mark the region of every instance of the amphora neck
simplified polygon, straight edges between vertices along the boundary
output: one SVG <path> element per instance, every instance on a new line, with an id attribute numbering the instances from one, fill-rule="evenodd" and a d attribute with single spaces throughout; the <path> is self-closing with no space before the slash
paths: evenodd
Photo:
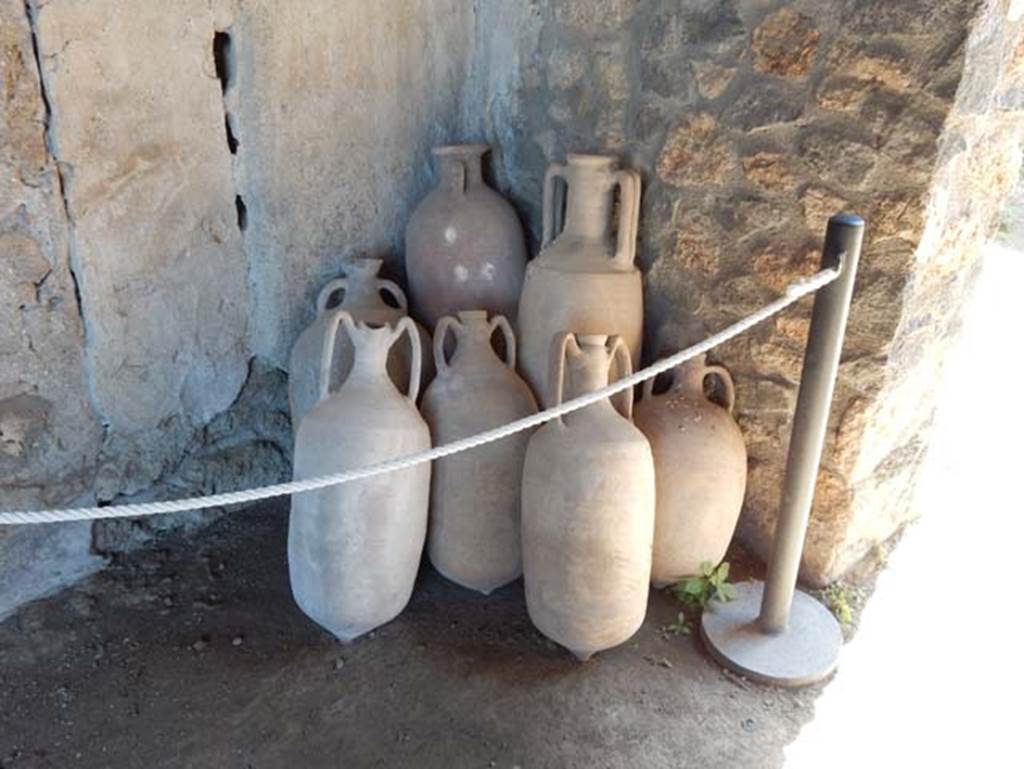
<path id="1" fill-rule="evenodd" d="M 350 305 L 372 301 L 380 301 L 378 285 L 379 275 L 383 260 L 376 258 L 359 258 L 346 265 L 344 271 L 347 281 L 346 294 L 343 305 Z"/>
<path id="2" fill-rule="evenodd" d="M 566 354 L 565 371 L 566 382 L 564 400 L 569 400 L 605 387 L 609 384 L 609 373 L 614 353 L 606 348 L 608 337 L 604 335 L 576 335 L 576 345 L 570 344 Z M 565 422 L 570 425 L 608 414 L 617 414 L 610 400 L 606 398 L 598 402 L 565 416 Z"/>
<path id="3" fill-rule="evenodd" d="M 453 365 L 462 360 L 478 360 L 482 357 L 492 356 L 498 361 L 492 345 L 492 337 L 495 329 L 490 322 L 486 311 L 476 310 L 457 312 L 459 324 L 456 328 L 457 342 L 452 360 Z"/>
<path id="4" fill-rule="evenodd" d="M 488 145 L 481 144 L 471 145 L 453 145 L 433 148 L 433 154 L 438 159 L 439 173 L 442 186 L 452 191 L 462 193 L 473 187 L 483 184 L 482 171 L 482 156 L 490 149 Z"/>
<path id="5" fill-rule="evenodd" d="M 388 325 L 379 326 L 361 323 L 357 323 L 346 327 L 354 348 L 353 363 L 351 371 L 345 384 L 355 384 L 367 382 L 391 381 L 387 373 L 387 364 L 388 354 L 394 341 L 394 329 Z"/>
<path id="6" fill-rule="evenodd" d="M 674 369 L 671 391 L 683 394 L 692 397 L 704 398 L 704 381 L 708 373 L 705 356 L 700 355 L 681 364 Z"/>
<path id="7" fill-rule="evenodd" d="M 612 221 L 618 162 L 617 158 L 604 156 L 569 154 L 567 158 L 566 172 L 567 192 L 565 222 L 563 233 L 579 239 L 604 242 L 610 239 L 612 234 Z"/>

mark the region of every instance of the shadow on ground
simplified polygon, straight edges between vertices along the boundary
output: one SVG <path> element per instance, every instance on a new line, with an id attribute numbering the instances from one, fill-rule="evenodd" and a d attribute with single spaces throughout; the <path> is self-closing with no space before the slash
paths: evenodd
<path id="1" fill-rule="evenodd" d="M 791 692 L 762 687 L 724 673 L 707 657 L 696 638 L 662 631 L 677 618 L 678 604 L 666 594 L 652 594 L 647 623 L 632 641 L 583 665 L 539 634 L 528 621 L 519 582 L 485 597 L 457 588 L 425 566 L 410 606 L 397 620 L 344 647 L 306 619 L 291 601 L 285 557 L 286 512 L 280 503 L 224 518 L 190 540 L 172 534 L 59 595 L 30 605 L 0 625 L 0 767 L 234 767 L 260 769 L 336 767 L 753 767 L 782 766 L 782 749 L 811 717 L 819 687 Z"/>

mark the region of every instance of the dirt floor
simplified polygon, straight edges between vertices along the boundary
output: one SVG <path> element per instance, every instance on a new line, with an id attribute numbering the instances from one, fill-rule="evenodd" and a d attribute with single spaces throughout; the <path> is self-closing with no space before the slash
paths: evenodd
<path id="1" fill-rule="evenodd" d="M 762 687 L 723 672 L 702 649 L 698 638 L 665 630 L 676 618 L 680 605 L 667 593 L 652 594 L 647 622 L 632 641 L 583 665 L 538 633 L 527 618 L 520 582 L 484 597 L 451 585 L 425 565 L 410 605 L 398 619 L 345 647 L 301 615 L 290 597 L 285 556 L 286 512 L 280 504 L 223 518 L 196 536 L 170 535 L 73 588 L 29 606 L 0 624 L 0 767 L 214 767 L 314 769 L 318 767 L 588 767 L 775 767 L 783 764 L 783 749 L 811 717 L 819 687 L 793 692 Z"/>

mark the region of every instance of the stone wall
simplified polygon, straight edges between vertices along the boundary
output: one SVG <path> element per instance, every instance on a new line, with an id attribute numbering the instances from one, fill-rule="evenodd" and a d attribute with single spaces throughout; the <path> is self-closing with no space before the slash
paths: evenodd
<path id="1" fill-rule="evenodd" d="M 7 183 L 0 188 L 0 352 L 0 506 L 7 509 L 149 498 L 239 487 L 287 476 L 290 447 L 283 367 L 292 338 L 310 317 L 316 288 L 353 254 L 380 254 L 400 279 L 402 228 L 432 178 L 428 147 L 446 141 L 487 139 L 495 145 L 493 178 L 518 206 L 536 242 L 544 165 L 571 150 L 619 153 L 644 176 L 641 248 L 648 307 L 646 359 L 674 349 L 761 306 L 792 278 L 815 267 L 825 218 L 843 206 L 865 214 L 870 226 L 804 572 L 816 584 L 837 576 L 910 514 L 907 490 L 927 439 L 928 385 L 955 321 L 974 253 L 1012 169 L 1009 145 L 1019 140 L 1021 23 L 1007 19 L 1008 0 L 525 0 L 390 0 L 386 3 L 195 0 L 167 3 L 120 0 L 0 0 L 0 165 Z M 741 420 L 751 448 L 751 482 L 741 536 L 764 555 L 775 507 L 809 308 L 805 305 L 716 352 L 737 377 Z M 0 530 L 0 612 L 103 564 L 100 555 L 142 542 L 162 520 Z M 202 523 L 207 515 L 173 517 L 173 523 Z"/>
<path id="2" fill-rule="evenodd" d="M 816 269 L 827 216 L 844 208 L 866 216 L 868 228 L 802 575 L 818 586 L 837 578 L 914 514 L 910 496 L 932 414 L 931 390 L 952 337 L 977 252 L 1003 199 L 1020 144 L 1020 99 L 1021 23 L 1007 19 L 1010 4 L 1001 0 L 795 0 L 540 0 L 530 3 L 484 6 L 479 24 L 475 92 L 467 101 L 469 124 L 497 138 L 504 151 L 495 175 L 523 210 L 535 236 L 539 230 L 540 185 L 545 164 L 572 150 L 621 154 L 644 178 L 640 258 L 645 274 L 647 313 L 645 358 L 649 360 L 702 338 L 770 301 L 791 279 Z M 764 558 L 768 555 L 810 310 L 809 301 L 713 353 L 734 372 L 738 388 L 738 413 L 750 450 L 750 483 L 739 536 Z"/>

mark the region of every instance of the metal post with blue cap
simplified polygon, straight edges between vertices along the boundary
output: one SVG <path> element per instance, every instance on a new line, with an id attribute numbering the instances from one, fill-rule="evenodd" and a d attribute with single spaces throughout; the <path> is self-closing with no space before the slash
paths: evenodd
<path id="1" fill-rule="evenodd" d="M 711 600 L 702 617 L 701 634 L 712 656 L 724 666 L 759 682 L 785 686 L 802 686 L 824 679 L 835 669 L 842 640 L 840 626 L 826 607 L 810 596 L 795 589 L 813 498 L 865 226 L 863 218 L 842 212 L 829 218 L 822 258 L 822 268 L 839 268 L 838 278 L 816 292 L 788 453 L 779 515 L 765 583 L 751 581 L 737 585 L 737 598 L 726 603 Z"/>

